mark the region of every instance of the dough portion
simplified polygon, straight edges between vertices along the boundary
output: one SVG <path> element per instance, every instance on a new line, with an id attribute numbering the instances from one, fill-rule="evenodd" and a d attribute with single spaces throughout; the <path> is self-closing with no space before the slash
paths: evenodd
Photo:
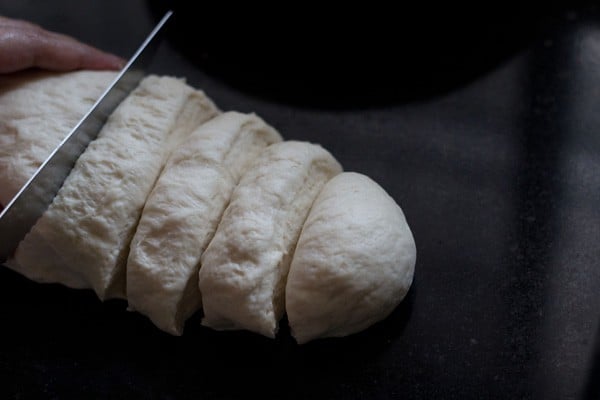
<path id="1" fill-rule="evenodd" d="M 200 308 L 201 298 L 198 286 L 198 271 L 200 267 L 200 258 L 212 238 L 233 190 L 239 181 L 243 172 L 266 146 L 282 140 L 276 131 L 256 115 L 227 112 L 216 117 L 197 128 L 171 155 L 161 175 L 148 198 L 132 243 L 127 265 L 127 297 L 131 308 L 146 315 L 162 330 L 179 336 L 182 332 L 185 320 Z"/>
<path id="2" fill-rule="evenodd" d="M 362 330 L 389 315 L 405 296 L 412 282 L 416 257 L 416 248 L 412 234 L 401 209 L 391 197 L 376 183 L 366 176 L 355 173 L 343 173 L 332 179 L 323 189 L 315 201 L 301 233 L 291 265 L 286 288 L 286 309 L 292 334 L 300 344 L 317 338 L 345 336 Z"/>
<path id="3" fill-rule="evenodd" d="M 109 118 L 96 140 L 90 144 L 80 158 L 49 208 L 20 245 L 9 267 L 38 282 L 55 282 L 76 288 L 93 288 L 101 299 L 125 297 L 125 268 L 130 242 L 145 202 L 164 164 L 170 148 L 169 140 L 177 142 L 190 133 L 200 124 L 217 114 L 215 106 L 203 93 L 188 86 L 181 80 L 168 77 L 149 76 L 124 100 Z"/>
<path id="4" fill-rule="evenodd" d="M 42 71 L 25 71 L 19 73 L 0 76 L 0 204 L 6 205 L 33 175 L 42 163 L 75 126 L 119 73 L 112 71 L 79 71 L 64 73 L 58 73 Z"/>
<path id="5" fill-rule="evenodd" d="M 292 254 L 303 223 L 315 198 L 325 183 L 334 176 L 341 172 L 342 168 L 329 152 L 317 145 L 301 142 L 290 141 L 271 145 L 264 150 L 255 163 L 242 178 L 234 192 L 213 239 L 201 258 L 202 264 L 199 274 L 199 284 L 205 316 L 202 324 L 217 329 L 246 329 L 274 338 L 278 328 L 278 322 L 284 313 L 284 289 Z"/>

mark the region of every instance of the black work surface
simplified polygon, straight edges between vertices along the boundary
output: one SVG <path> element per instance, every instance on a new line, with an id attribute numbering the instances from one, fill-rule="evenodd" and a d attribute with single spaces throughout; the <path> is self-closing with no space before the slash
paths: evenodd
<path id="1" fill-rule="evenodd" d="M 553 8 L 551 16 L 528 11 L 522 19 L 485 21 L 473 27 L 489 26 L 491 34 L 478 41 L 477 30 L 466 36 L 474 40 L 456 48 L 441 46 L 419 53 L 419 35 L 409 38 L 413 46 L 396 53 L 405 59 L 394 78 L 387 68 L 373 87 L 391 79 L 379 99 L 364 78 L 378 73 L 376 68 L 352 76 L 339 100 L 317 75 L 318 68 L 295 81 L 293 74 L 267 84 L 269 73 L 251 80 L 231 78 L 231 59 L 209 51 L 195 60 L 189 49 L 236 27 L 223 13 L 221 30 L 211 38 L 189 36 L 188 42 L 165 41 L 152 68 L 152 72 L 186 77 L 190 84 L 204 89 L 223 110 L 254 111 L 277 128 L 286 138 L 319 142 L 349 170 L 365 173 L 380 183 L 402 206 L 416 239 L 418 256 L 414 283 L 407 298 L 387 320 L 358 335 L 297 346 L 285 329 L 276 341 L 241 332 L 218 333 L 201 327 L 199 315 L 188 322 L 182 338 L 161 333 L 144 317 L 126 311 L 122 301 L 99 302 L 91 292 L 33 283 L 3 268 L 0 272 L 0 313 L 2 317 L 0 375 L 2 398 L 54 398 L 167 399 L 185 398 L 476 399 L 541 399 L 600 398 L 593 376 L 598 369 L 597 328 L 600 311 L 600 77 L 600 12 L 592 6 L 572 9 Z M 0 14 L 27 19 L 128 57 L 152 26 L 156 18 L 144 1 L 17 1 L 0 3 Z M 315 84 L 295 99 L 293 94 L 311 79 L 324 84 L 322 95 Z M 246 73 L 248 64 L 262 60 L 245 58 L 238 61 Z M 239 32 L 241 42 L 250 32 Z"/>

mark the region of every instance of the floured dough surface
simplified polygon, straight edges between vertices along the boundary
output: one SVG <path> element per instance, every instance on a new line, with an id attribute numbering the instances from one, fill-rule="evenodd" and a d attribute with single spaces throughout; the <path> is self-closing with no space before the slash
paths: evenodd
<path id="1" fill-rule="evenodd" d="M 213 236 L 223 212 L 229 201 L 231 193 L 250 164 L 265 147 L 281 140 L 280 134 L 255 115 L 227 111 L 202 125 L 174 150 L 147 201 L 131 247 L 127 267 L 127 297 L 131 308 L 146 315 L 161 329 L 176 335 L 181 334 L 185 320 L 200 307 L 201 300 L 198 285 L 198 273 L 201 256 Z"/>
<path id="2" fill-rule="evenodd" d="M 193 90 L 181 80 L 168 77 L 149 76 L 124 100 L 109 118 L 96 140 L 90 144 L 80 158 L 50 207 L 20 245 L 10 266 L 31 279 L 43 282 L 57 282 L 74 288 L 93 288 L 101 299 L 125 296 L 125 266 L 130 242 L 145 202 L 165 162 L 169 147 L 169 139 L 179 140 L 202 123 L 217 113 L 215 106 L 202 92 Z"/>
<path id="3" fill-rule="evenodd" d="M 286 309 L 292 334 L 300 344 L 321 337 L 343 336 L 360 331 L 389 315 L 407 293 L 412 282 L 416 257 L 416 249 L 412 234 L 401 209 L 391 197 L 376 183 L 366 176 L 355 173 L 343 173 L 332 179 L 323 189 L 315 201 L 301 233 L 291 265 L 286 288 Z"/>
<path id="4" fill-rule="evenodd" d="M 260 154 L 257 160 L 242 178 L 234 192 L 213 239 L 202 256 L 202 267 L 199 273 L 199 283 L 205 316 L 202 324 L 217 329 L 247 329 L 273 338 L 284 310 L 284 295 L 285 281 L 294 248 L 303 223 L 316 196 L 326 182 L 341 171 L 341 167 L 331 154 L 319 146 L 302 142 L 290 141 L 271 145 Z"/>
<path id="5" fill-rule="evenodd" d="M 108 71 L 79 71 L 64 73 L 58 73 L 39 71 L 26 71 L 14 74 L 0 76 L 0 204 L 6 205 L 29 179 L 41 164 L 74 127 L 100 96 L 116 76 L 118 72 Z"/>

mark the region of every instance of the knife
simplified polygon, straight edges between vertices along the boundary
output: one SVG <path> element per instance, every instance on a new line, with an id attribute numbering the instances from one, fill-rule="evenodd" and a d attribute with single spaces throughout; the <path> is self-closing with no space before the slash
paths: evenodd
<path id="1" fill-rule="evenodd" d="M 14 252 L 21 241 L 50 205 L 79 157 L 91 141 L 95 139 L 109 116 L 114 110 L 140 82 L 160 42 L 160 32 L 173 13 L 169 10 L 154 28 L 118 75 L 88 112 L 42 164 L 34 174 L 0 214 L 0 264 L 4 263 Z"/>

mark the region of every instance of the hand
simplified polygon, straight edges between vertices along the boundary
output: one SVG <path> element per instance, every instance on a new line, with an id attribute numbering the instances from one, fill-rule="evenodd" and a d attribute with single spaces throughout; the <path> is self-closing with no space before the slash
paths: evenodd
<path id="1" fill-rule="evenodd" d="M 120 69 L 124 64 L 124 60 L 116 56 L 101 51 L 65 35 L 44 30 L 40 26 L 24 21 L 11 19 L 0 16 L 0 73 L 8 73 L 33 67 L 58 71 L 66 71 L 80 69 Z"/>

